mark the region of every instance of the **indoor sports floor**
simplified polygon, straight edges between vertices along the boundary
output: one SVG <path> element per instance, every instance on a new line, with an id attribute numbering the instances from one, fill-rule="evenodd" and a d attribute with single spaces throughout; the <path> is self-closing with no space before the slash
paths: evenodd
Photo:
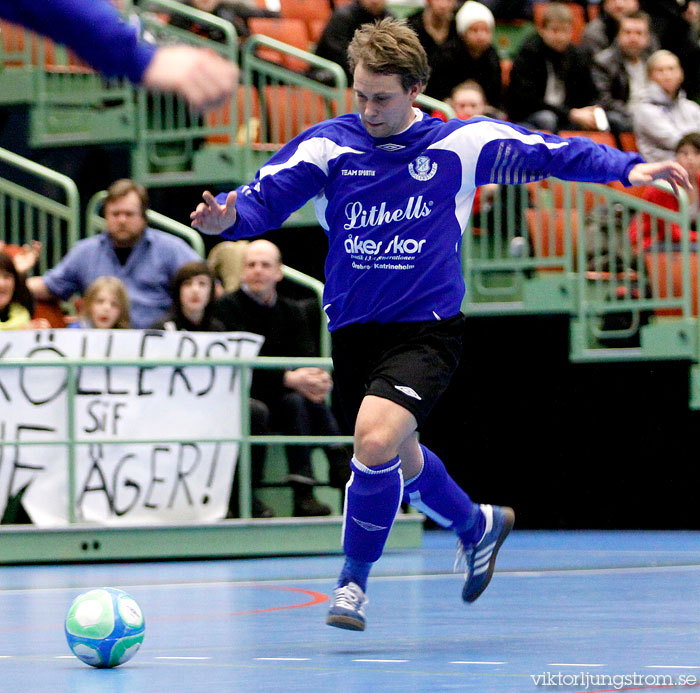
<path id="1" fill-rule="evenodd" d="M 481 693 L 551 691 L 681 690 L 700 678 L 700 532 L 514 532 L 503 547 L 491 586 L 474 605 L 465 605 L 460 601 L 461 578 L 452 572 L 454 541 L 450 532 L 426 532 L 422 550 L 388 552 L 376 566 L 370 582 L 367 631 L 361 633 L 333 629 L 324 624 L 327 600 L 342 559 L 338 556 L 55 566 L 0 567 L 0 692 L 203 693 L 262 691 L 351 692 L 477 691 Z M 127 591 L 140 603 L 146 618 L 145 644 L 132 660 L 113 670 L 94 670 L 70 655 L 63 633 L 63 618 L 73 598 L 83 590 L 110 585 Z"/>

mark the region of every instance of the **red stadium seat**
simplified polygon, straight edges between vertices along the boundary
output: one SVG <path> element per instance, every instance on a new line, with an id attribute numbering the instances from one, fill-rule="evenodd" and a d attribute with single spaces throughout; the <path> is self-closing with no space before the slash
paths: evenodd
<path id="1" fill-rule="evenodd" d="M 306 24 L 302 19 L 272 18 L 251 18 L 248 23 L 252 34 L 261 34 L 278 40 L 295 47 L 308 52 L 311 48 L 308 29 Z M 282 65 L 288 69 L 300 72 L 306 71 L 309 66 L 307 62 L 300 59 L 266 47 L 261 47 L 256 51 L 259 58 Z"/>

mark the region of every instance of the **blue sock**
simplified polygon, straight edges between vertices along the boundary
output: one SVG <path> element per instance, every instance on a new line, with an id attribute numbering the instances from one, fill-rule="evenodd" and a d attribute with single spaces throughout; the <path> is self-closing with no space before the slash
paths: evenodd
<path id="1" fill-rule="evenodd" d="M 353 457 L 351 462 L 352 476 L 346 488 L 346 496 L 343 535 L 343 547 L 346 558 L 338 583 L 339 587 L 352 581 L 359 585 L 364 591 L 371 566 L 381 555 L 395 517 L 401 502 L 403 487 L 403 479 L 398 456 L 384 464 L 373 467 L 367 467 Z"/>
<path id="2" fill-rule="evenodd" d="M 443 462 L 431 451 L 424 446 L 420 445 L 423 456 L 423 467 L 419 474 L 405 483 L 403 501 L 418 509 L 443 527 L 453 529 L 465 545 L 477 543 L 483 534 L 485 526 L 485 519 L 480 509 L 449 475 Z"/>

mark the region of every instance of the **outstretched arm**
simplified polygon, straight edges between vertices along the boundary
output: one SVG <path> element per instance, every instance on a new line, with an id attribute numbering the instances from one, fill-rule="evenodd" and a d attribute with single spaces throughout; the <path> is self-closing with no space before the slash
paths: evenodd
<path id="1" fill-rule="evenodd" d="M 219 204 L 214 197 L 209 191 L 205 191 L 202 196 L 203 200 L 190 215 L 192 228 L 193 227 L 202 233 L 210 235 L 217 235 L 229 228 L 235 223 L 237 216 L 236 207 L 237 191 L 231 191 L 223 204 Z"/>
<path id="2" fill-rule="evenodd" d="M 107 76 L 124 76 L 136 84 L 143 83 L 146 87 L 178 93 L 195 107 L 204 109 L 220 105 L 232 96 L 237 82 L 237 66 L 210 50 L 183 45 L 155 47 L 139 40 L 135 28 L 123 21 L 111 3 L 94 0 L 52 0 L 48 2 L 33 0 L 0 0 L 0 16 L 29 28 L 71 48 L 95 69 Z"/>
<path id="3" fill-rule="evenodd" d="M 632 185 L 643 185 L 659 179 L 669 181 L 676 195 L 678 192 L 678 185 L 688 190 L 692 187 L 691 186 L 687 171 L 677 161 L 668 161 L 653 163 L 640 163 L 635 165 L 630 171 L 628 176 L 629 180 Z"/>

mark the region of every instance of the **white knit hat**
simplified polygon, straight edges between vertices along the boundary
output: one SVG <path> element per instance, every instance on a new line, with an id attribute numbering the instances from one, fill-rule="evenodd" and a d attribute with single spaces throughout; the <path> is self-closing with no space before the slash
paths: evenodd
<path id="1" fill-rule="evenodd" d="M 480 2 L 473 0 L 468 0 L 457 13 L 455 18 L 457 31 L 461 36 L 471 25 L 478 21 L 485 21 L 493 31 L 495 22 L 493 14 L 488 7 Z"/>

